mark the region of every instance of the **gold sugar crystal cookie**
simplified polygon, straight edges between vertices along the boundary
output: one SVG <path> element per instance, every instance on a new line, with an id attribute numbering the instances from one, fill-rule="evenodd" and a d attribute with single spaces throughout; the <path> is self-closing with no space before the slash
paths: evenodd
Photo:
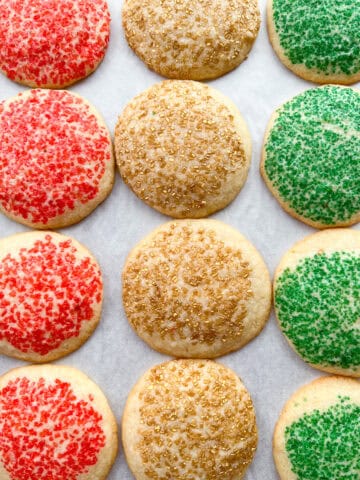
<path id="1" fill-rule="evenodd" d="M 185 359 L 172 361 L 155 366 L 145 373 L 132 390 L 128 398 L 123 417 L 122 432 L 124 449 L 129 466 L 137 480 L 161 480 L 167 478 L 174 480 L 192 479 L 225 480 L 242 479 L 254 456 L 257 444 L 257 431 L 255 413 L 250 395 L 236 374 L 228 368 L 212 361 Z"/>
<path id="2" fill-rule="evenodd" d="M 160 212 L 176 218 L 197 218 L 206 216 L 227 206 L 238 194 L 246 180 L 251 158 L 251 139 L 246 125 L 238 110 L 229 99 L 216 90 L 199 82 L 170 80 L 156 84 L 137 96 L 128 104 L 119 118 L 115 132 L 115 146 L 117 162 L 123 179 L 139 198 Z"/>
<path id="3" fill-rule="evenodd" d="M 201 80 L 219 77 L 237 67 L 247 56 L 257 36 L 260 24 L 260 15 L 257 0 L 181 0 L 125 0 L 123 8 L 123 25 L 126 38 L 130 46 L 149 68 L 162 75 L 169 78 Z"/>
<path id="4" fill-rule="evenodd" d="M 128 320 L 139 336 L 153 348 L 167 354 L 180 357 L 213 358 L 241 348 L 260 332 L 269 316 L 271 301 L 271 287 L 268 271 L 259 253 L 240 233 L 223 223 L 215 220 L 182 220 L 168 223 L 158 228 L 139 243 L 129 255 L 122 274 L 124 307 Z"/>

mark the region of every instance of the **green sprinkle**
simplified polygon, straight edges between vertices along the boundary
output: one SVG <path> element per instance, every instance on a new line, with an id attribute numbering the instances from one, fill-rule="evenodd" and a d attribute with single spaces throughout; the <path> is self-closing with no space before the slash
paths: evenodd
<path id="1" fill-rule="evenodd" d="M 270 132 L 265 147 L 265 173 L 282 200 L 301 216 L 324 225 L 331 225 L 348 220 L 360 211 L 360 94 L 352 89 L 333 86 L 327 86 L 308 90 L 290 100 L 278 110 L 279 114 Z"/>
<path id="2" fill-rule="evenodd" d="M 352 403 L 345 396 L 340 402 L 324 411 L 315 410 L 309 414 L 305 414 L 298 420 L 285 429 L 285 448 L 292 467 L 292 471 L 296 474 L 298 480 L 360 480 L 360 406 Z"/>
<path id="3" fill-rule="evenodd" d="M 273 0 L 273 13 L 275 29 L 279 37 L 280 44 L 289 60 L 294 64 L 304 65 L 309 69 L 315 70 L 326 75 L 333 74 L 340 74 L 351 75 L 357 73 L 360 69 L 360 0 Z"/>
<path id="4" fill-rule="evenodd" d="M 337 367 L 348 369 L 360 366 L 360 256 L 349 252 L 336 252 L 331 254 L 321 253 L 301 260 L 294 269 L 285 269 L 277 280 L 275 290 L 275 307 L 280 325 L 284 333 L 293 344 L 296 350 L 305 361 L 317 365 Z"/>

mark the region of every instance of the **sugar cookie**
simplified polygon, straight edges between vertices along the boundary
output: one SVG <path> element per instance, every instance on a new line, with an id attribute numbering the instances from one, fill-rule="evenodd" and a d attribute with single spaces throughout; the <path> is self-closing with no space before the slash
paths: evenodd
<path id="1" fill-rule="evenodd" d="M 53 360 L 63 356 L 80 347 L 92 333 L 100 320 L 103 291 L 102 279 L 99 265 L 87 249 L 70 237 L 51 232 L 29 232 L 11 236 L 0 240 L 0 353 L 33 362 L 44 362 Z"/>
<path id="2" fill-rule="evenodd" d="M 14 220 L 35 228 L 60 228 L 77 222 L 89 214 L 110 193 L 114 179 L 114 165 L 110 135 L 100 115 L 87 101 L 76 94 L 61 90 L 38 90 L 25 91 L 3 102 L 0 106 L 0 210 Z"/>
<path id="3" fill-rule="evenodd" d="M 360 17 L 360 0 L 303 0 L 268 0 L 267 16 L 268 20 L 268 31 L 270 40 L 276 53 L 284 65 L 299 76 L 307 80 L 319 83 L 351 84 L 360 80 L 360 35 L 359 31 Z"/>
<path id="4" fill-rule="evenodd" d="M 154 349 L 172 356 L 202 358 L 213 358 L 240 348 L 260 333 L 268 317 L 271 305 L 271 287 L 268 271 L 259 253 L 240 233 L 223 223 L 215 220 L 181 220 L 164 224 L 150 234 L 135 247 L 128 257 L 122 274 L 123 286 L 123 303 L 128 320 L 138 335 Z"/>
<path id="5" fill-rule="evenodd" d="M 360 453 L 360 385 L 358 381 L 342 377 L 322 377 L 299 389 L 286 404 L 281 414 L 274 433 L 274 458 L 281 480 L 338 480 L 342 479 L 355 480 L 359 479 Z"/>
<path id="6" fill-rule="evenodd" d="M 277 109 L 271 118 L 265 136 L 261 172 L 268 187 L 283 208 L 296 218 L 316 228 L 321 228 L 352 225 L 360 220 L 360 139 L 360 92 L 349 87 L 329 85 L 304 91 Z"/>
<path id="7" fill-rule="evenodd" d="M 97 385 L 77 369 L 56 365 L 18 367 L 0 377 L 0 479 L 8 480 L 104 480 L 113 464 L 117 451 L 117 429 L 116 422 L 105 397 Z"/>
<path id="8" fill-rule="evenodd" d="M 157 480 L 168 478 L 174 480 L 190 479 L 225 480 L 242 479 L 253 458 L 257 444 L 257 431 L 255 413 L 250 395 L 236 374 L 230 369 L 212 361 L 187 359 L 189 360 L 175 360 L 155 366 L 145 373 L 132 390 L 127 400 L 122 423 L 122 433 L 124 449 L 129 466 L 137 480 Z"/>
<path id="9" fill-rule="evenodd" d="M 41 0 L 0 0 L 0 70 L 10 79 L 31 87 L 54 88 L 63 88 L 87 76 L 95 70 L 103 58 L 109 41 L 110 27 L 110 15 L 106 0 Z"/>
<path id="10" fill-rule="evenodd" d="M 123 25 L 127 41 L 132 49 L 149 68 L 168 78 L 200 80 L 216 78 L 234 69 L 247 57 L 257 36 L 260 24 L 260 14 L 257 0 L 184 0 L 180 2 L 173 0 L 125 0 L 123 8 Z"/>
<path id="11" fill-rule="evenodd" d="M 140 199 L 163 214 L 178 218 L 194 218 L 203 217 L 223 208 L 233 200 L 241 189 L 246 179 L 251 157 L 251 139 L 245 123 L 235 106 L 225 97 L 216 90 L 198 82 L 169 80 L 154 85 L 133 99 L 127 106 L 119 118 L 115 133 L 115 148 L 118 165 L 123 179 Z"/>
<path id="12" fill-rule="evenodd" d="M 297 353 L 308 363 L 321 370 L 352 376 L 360 376 L 360 231 L 345 229 L 319 231 L 294 245 L 284 256 L 275 274 L 274 285 L 274 295 L 275 309 L 281 329 Z"/>

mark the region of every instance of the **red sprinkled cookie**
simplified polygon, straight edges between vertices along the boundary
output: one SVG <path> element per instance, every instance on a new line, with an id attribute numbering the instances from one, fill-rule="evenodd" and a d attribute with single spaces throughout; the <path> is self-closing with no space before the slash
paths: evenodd
<path id="1" fill-rule="evenodd" d="M 110 14 L 106 0 L 0 0 L 0 70 L 11 80 L 33 87 L 54 88 L 63 88 L 87 76 L 95 70 L 103 58 L 109 41 L 110 29 Z"/>
<path id="2" fill-rule="evenodd" d="M 105 397 L 97 385 L 79 371 L 70 367 L 46 365 L 42 366 L 30 366 L 13 369 L 0 378 L 0 480 L 105 480 L 117 454 L 117 429 L 116 422 Z"/>
<path id="3" fill-rule="evenodd" d="M 87 249 L 73 239 L 53 232 L 28 232 L 8 237 L 0 240 L 0 353 L 33 362 L 47 362 L 63 356 L 80 347 L 92 333 L 100 320 L 103 291 L 102 278 L 99 265 Z"/>
<path id="4" fill-rule="evenodd" d="M 76 94 L 61 90 L 29 90 L 7 100 L 0 105 L 0 210 L 14 220 L 35 228 L 59 228 L 78 222 L 89 214 L 111 191 L 114 179 L 114 164 L 110 134 L 103 120 L 92 105 Z"/>

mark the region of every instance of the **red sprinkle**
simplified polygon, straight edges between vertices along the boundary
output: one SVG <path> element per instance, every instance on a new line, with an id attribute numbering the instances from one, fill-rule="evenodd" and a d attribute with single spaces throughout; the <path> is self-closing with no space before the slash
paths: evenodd
<path id="1" fill-rule="evenodd" d="M 90 256 L 79 259 L 76 256 L 76 249 L 70 239 L 57 243 L 53 242 L 51 235 L 46 234 L 44 240 L 35 241 L 33 248 L 21 248 L 18 256 L 6 255 L 0 263 L 0 340 L 4 339 L 22 352 L 32 351 L 41 355 L 45 355 L 54 349 L 59 347 L 64 340 L 78 336 L 83 322 L 93 319 L 94 307 L 100 303 L 102 298 L 102 285 L 101 274 L 98 266 Z"/>
<path id="2" fill-rule="evenodd" d="M 38 90 L 29 90 L 4 103 L 0 109 L 0 203 L 5 211 L 29 221 L 46 225 L 51 219 L 75 209 L 78 204 L 85 204 L 96 197 L 99 192 L 99 185 L 104 175 L 106 166 L 111 160 L 111 141 L 106 128 L 91 111 L 89 105 L 83 99 L 66 91 Z"/>
<path id="3" fill-rule="evenodd" d="M 105 0 L 0 0 L 0 68 L 10 79 L 41 87 L 51 86 L 62 87 L 84 77 L 93 71 L 104 56 L 109 41 L 110 27 L 110 14 Z"/>
<path id="4" fill-rule="evenodd" d="M 106 439 L 104 432 L 101 426 L 102 416 L 86 401 L 77 399 L 70 384 L 57 379 L 50 382 L 42 378 L 35 382 L 25 377 L 19 377 L 10 381 L 0 392 L 0 449 L 3 465 L 10 476 L 11 480 L 76 480 L 81 473 L 87 473 L 89 467 L 97 463 L 99 451 L 104 447 Z"/>

